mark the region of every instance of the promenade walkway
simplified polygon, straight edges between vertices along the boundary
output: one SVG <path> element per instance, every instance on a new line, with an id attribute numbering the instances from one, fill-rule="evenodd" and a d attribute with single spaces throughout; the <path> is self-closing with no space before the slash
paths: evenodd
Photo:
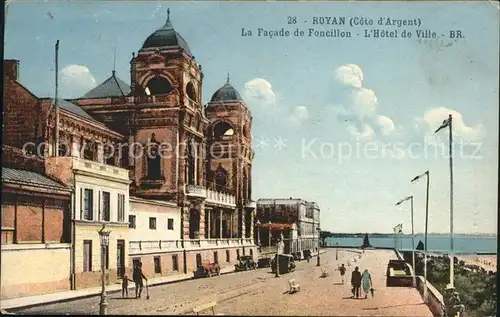
<path id="1" fill-rule="evenodd" d="M 312 258 L 310 262 L 304 261 L 298 262 L 296 271 L 277 278 L 266 268 L 208 278 L 190 279 L 181 283 L 173 283 L 151 287 L 149 291 L 151 298 L 133 299 L 135 298 L 122 299 L 120 294 L 110 294 L 108 313 L 118 315 L 139 314 L 158 315 L 181 315 L 192 314 L 192 308 L 214 301 L 218 303 L 214 310 L 217 315 L 261 315 L 288 316 L 292 315 L 313 316 L 432 316 L 431 312 L 423 302 L 417 290 L 411 288 L 395 287 L 385 288 L 385 273 L 388 260 L 396 257 L 392 250 L 367 250 L 359 260 L 359 250 L 339 250 L 339 261 L 335 260 L 335 250 L 330 249 L 321 255 L 321 266 L 329 272 L 330 276 L 326 278 L 320 278 L 321 268 L 316 266 L 317 258 Z M 23 314 L 97 314 L 99 310 L 99 296 L 90 297 L 18 310 Z M 375 290 L 375 298 L 361 299 L 351 299 L 350 274 L 355 265 L 362 269 L 367 268 L 371 269 Z M 339 272 L 334 270 L 341 263 L 347 264 L 347 260 L 358 259 L 348 267 L 348 283 L 341 285 Z M 288 281 L 293 277 L 301 286 L 301 291 L 294 294 L 288 294 Z M 209 314 L 210 310 L 201 314 Z"/>

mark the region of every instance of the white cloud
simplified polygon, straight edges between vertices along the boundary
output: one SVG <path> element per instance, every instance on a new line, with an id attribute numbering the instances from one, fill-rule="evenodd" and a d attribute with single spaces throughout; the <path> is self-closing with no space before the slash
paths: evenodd
<path id="1" fill-rule="evenodd" d="M 352 96 L 352 108 L 358 117 L 372 116 L 375 114 L 378 102 L 377 98 L 374 91 L 370 89 L 365 88 L 361 88 L 353 93 Z"/>
<path id="2" fill-rule="evenodd" d="M 364 124 L 363 127 L 363 131 L 361 131 L 353 125 L 349 125 L 348 124 L 347 129 L 350 134 L 358 139 L 370 139 L 375 135 L 375 131 L 368 124 Z"/>
<path id="3" fill-rule="evenodd" d="M 358 65 L 352 64 L 348 64 L 339 67 L 336 71 L 336 77 L 341 83 L 357 88 L 361 88 L 363 85 L 363 73 L 361 69 Z"/>
<path id="4" fill-rule="evenodd" d="M 470 126 L 466 125 L 460 112 L 444 107 L 439 107 L 437 108 L 432 108 L 425 111 L 423 117 L 415 118 L 415 127 L 417 131 L 423 132 L 429 136 L 434 136 L 435 131 L 443 122 L 443 120 L 447 119 L 449 114 L 451 114 L 453 118 L 453 134 L 466 140 L 476 140 L 481 139 L 485 136 L 486 132 L 482 124 L 478 124 L 475 126 Z"/>
<path id="5" fill-rule="evenodd" d="M 304 122 L 308 120 L 309 116 L 307 108 L 304 106 L 297 106 L 293 111 L 291 115 L 289 116 L 289 120 L 294 123 L 298 123 L 299 124 Z"/>
<path id="6" fill-rule="evenodd" d="M 352 88 L 351 94 L 346 106 L 337 107 L 336 111 L 339 119 L 346 121 L 349 117 L 349 121 L 355 120 L 359 125 L 364 127 L 364 131 L 358 131 L 355 126 L 351 125 L 347 127 L 348 132 L 357 138 L 373 137 L 380 134 L 384 136 L 392 135 L 395 130 L 395 125 L 392 120 L 388 116 L 377 114 L 378 100 L 375 92 L 371 89 L 363 87 L 364 74 L 360 66 L 353 64 L 348 64 L 340 66 L 336 70 L 336 78 L 343 84 Z M 402 129 L 397 130 L 402 131 Z"/>
<path id="7" fill-rule="evenodd" d="M 275 104 L 276 100 L 276 95 L 273 90 L 271 85 L 266 79 L 260 78 L 255 78 L 245 83 L 243 93 L 243 97 L 248 103 L 252 105 L 266 106 L 271 106 Z"/>
<path id="8" fill-rule="evenodd" d="M 383 135 L 387 135 L 394 131 L 395 130 L 395 126 L 393 122 L 389 117 L 381 115 L 379 115 L 376 117 L 376 121 L 380 127 L 381 131 Z"/>
<path id="9" fill-rule="evenodd" d="M 95 79 L 86 66 L 73 64 L 67 66 L 62 69 L 60 74 L 61 84 L 61 97 L 66 98 L 75 98 L 80 97 L 96 85 L 96 81 Z"/>

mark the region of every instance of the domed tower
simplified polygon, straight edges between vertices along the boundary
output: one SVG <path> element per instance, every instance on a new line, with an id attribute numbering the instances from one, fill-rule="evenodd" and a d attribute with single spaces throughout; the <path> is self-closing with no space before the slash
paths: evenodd
<path id="1" fill-rule="evenodd" d="M 133 54 L 131 61 L 131 95 L 135 101 L 130 121 L 130 144 L 135 144 L 133 163 L 133 176 L 132 193 L 138 197 L 174 201 L 189 210 L 192 204 L 197 211 L 197 218 L 203 217 L 202 211 L 203 197 L 185 195 L 187 185 L 203 188 L 205 182 L 204 178 L 205 162 L 201 153 L 204 153 L 204 131 L 209 121 L 204 117 L 201 104 L 202 74 L 201 67 L 195 60 L 186 41 L 174 28 L 170 19 L 170 9 L 165 24 L 147 37 L 137 55 Z M 189 216 L 186 211 L 183 236 L 189 229 L 187 222 Z M 195 230 L 197 235 L 203 232 L 202 227 Z"/>
<path id="2" fill-rule="evenodd" d="M 205 108 L 205 116 L 210 121 L 205 133 L 207 141 L 207 188 L 230 193 L 236 197 L 236 204 L 238 211 L 238 222 L 234 229 L 243 237 L 251 237 L 253 230 L 253 215 L 254 209 L 251 198 L 251 171 L 253 155 L 251 143 L 251 127 L 252 119 L 251 114 L 238 91 L 232 86 L 228 75 L 227 83 L 216 91 L 212 96 L 211 100 Z"/>

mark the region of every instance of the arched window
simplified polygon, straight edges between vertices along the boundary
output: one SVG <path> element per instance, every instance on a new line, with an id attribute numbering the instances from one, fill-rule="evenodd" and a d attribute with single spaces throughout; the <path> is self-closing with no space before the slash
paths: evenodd
<path id="1" fill-rule="evenodd" d="M 107 165 L 115 165 L 115 149 L 113 145 L 108 143 L 109 144 L 104 145 L 104 159 Z"/>
<path id="2" fill-rule="evenodd" d="M 192 140 L 189 140 L 187 148 L 186 176 L 187 184 L 195 185 L 196 179 L 196 163 L 195 165 L 196 157 L 196 151 L 194 143 Z"/>
<path id="3" fill-rule="evenodd" d="M 219 191 L 227 191 L 227 171 L 223 168 L 221 164 L 220 163 L 215 172 L 215 176 L 216 190 Z"/>
<path id="4" fill-rule="evenodd" d="M 151 139 L 147 153 L 146 152 L 147 158 L 147 177 L 150 179 L 161 179 L 161 156 L 159 152 L 160 150 L 158 142 L 155 139 L 155 135 L 153 132 Z"/>
<path id="5" fill-rule="evenodd" d="M 170 82 L 165 78 L 158 76 L 149 80 L 146 86 L 146 93 L 148 94 L 154 95 L 167 94 L 173 90 L 173 88 Z"/>
<path id="6" fill-rule="evenodd" d="M 214 126 L 214 137 L 216 138 L 229 137 L 233 135 L 234 133 L 234 131 L 231 125 L 226 122 L 220 122 Z"/>
<path id="7" fill-rule="evenodd" d="M 190 82 L 189 82 L 186 87 L 186 92 L 189 98 L 192 100 L 197 102 L 196 93 L 196 91 L 193 84 Z"/>
<path id="8" fill-rule="evenodd" d="M 200 221 L 200 213 L 197 209 L 193 208 L 190 209 L 189 220 L 189 233 L 190 239 L 199 239 Z"/>

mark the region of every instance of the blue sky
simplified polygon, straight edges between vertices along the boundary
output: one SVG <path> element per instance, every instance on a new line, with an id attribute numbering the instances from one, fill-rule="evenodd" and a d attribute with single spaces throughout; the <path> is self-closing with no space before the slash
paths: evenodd
<path id="1" fill-rule="evenodd" d="M 317 202 L 321 208 L 322 229 L 343 232 L 389 232 L 402 221 L 405 233 L 411 232 L 410 205 L 394 206 L 397 201 L 412 193 L 415 198 L 415 232 L 424 232 L 425 180 L 411 185 L 411 179 L 429 168 L 431 175 L 429 214 L 429 232 L 449 232 L 449 180 L 447 128 L 435 136 L 434 132 L 450 112 L 454 117 L 453 126 L 455 146 L 454 175 L 454 228 L 457 233 L 493 233 L 497 232 L 498 140 L 498 4 L 473 2 L 371 3 L 336 2 L 328 3 L 295 3 L 143 2 L 21 3 L 13 2 L 7 7 L 5 57 L 21 60 L 20 81 L 39 97 L 54 96 L 54 43 L 60 39 L 61 93 L 63 97 L 78 97 L 110 76 L 113 66 L 113 52 L 116 45 L 116 73 L 123 81 L 130 82 L 129 62 L 133 52 L 137 52 L 148 35 L 165 23 L 167 7 L 171 9 L 171 20 L 176 30 L 184 37 L 204 72 L 203 99 L 206 103 L 215 91 L 225 83 L 229 71 L 232 83 L 243 96 L 253 115 L 253 145 L 256 152 L 253 171 L 253 198 L 298 197 Z M 365 27 L 311 25 L 311 19 L 319 16 L 368 17 L 377 22 L 378 18 L 420 19 L 421 27 L 405 27 L 414 34 L 410 39 L 369 39 L 362 37 Z M 275 29 L 321 29 L 342 28 L 355 34 L 352 38 L 268 38 L 255 36 L 258 28 Z M 417 40 L 415 29 L 430 29 L 438 34 L 434 40 Z M 449 30 L 459 29 L 466 37 L 459 40 L 449 39 Z M 299 25 L 287 25 L 287 16 L 298 16 Z M 241 27 L 253 30 L 254 36 L 241 37 Z M 375 25 L 368 28 L 392 30 L 397 28 Z"/>

